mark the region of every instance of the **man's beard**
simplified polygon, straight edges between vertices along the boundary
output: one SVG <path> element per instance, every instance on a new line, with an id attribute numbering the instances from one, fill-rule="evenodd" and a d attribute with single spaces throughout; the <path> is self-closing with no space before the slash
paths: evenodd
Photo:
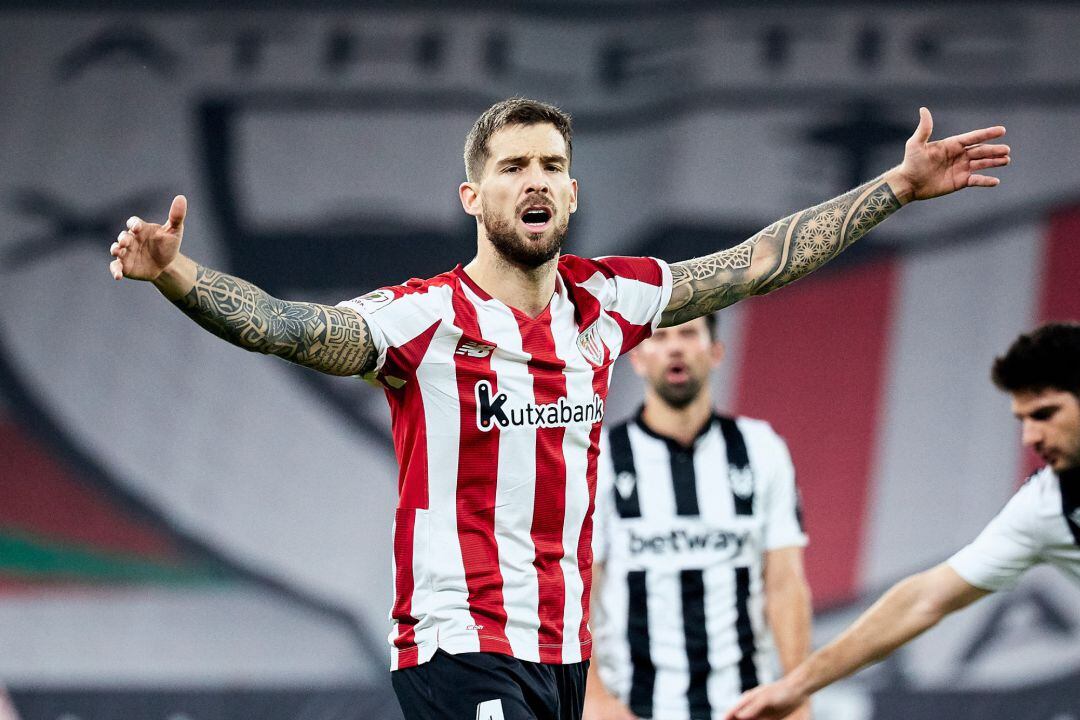
<path id="1" fill-rule="evenodd" d="M 539 242 L 527 242 L 515 230 L 511 222 L 503 219 L 490 220 L 484 215 L 482 219 L 489 240 L 501 257 L 513 264 L 530 269 L 538 268 L 556 257 L 559 253 L 567 235 L 568 223 L 556 224 L 548 240 Z M 538 234 L 529 236 L 534 239 L 543 237 Z"/>
<path id="2" fill-rule="evenodd" d="M 703 385 L 702 381 L 694 377 L 689 377 L 686 382 L 678 385 L 673 385 L 661 380 L 653 383 L 653 389 L 664 402 L 674 409 L 683 409 L 693 402 L 700 392 Z"/>

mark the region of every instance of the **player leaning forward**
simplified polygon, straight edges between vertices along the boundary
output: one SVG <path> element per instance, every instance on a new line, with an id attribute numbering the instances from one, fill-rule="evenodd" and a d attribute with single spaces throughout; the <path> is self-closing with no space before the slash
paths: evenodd
<path id="1" fill-rule="evenodd" d="M 671 265 L 653 258 L 584 258 L 559 254 L 578 201 L 578 184 L 570 175 L 572 146 L 569 116 L 544 103 L 515 99 L 498 103 L 481 116 L 466 139 L 466 181 L 458 188 L 463 209 L 477 220 L 477 253 L 469 263 L 427 280 L 411 280 L 335 306 L 276 300 L 244 280 L 199 265 L 178 252 L 187 208 L 184 196 L 175 198 L 163 226 L 132 217 L 111 248 L 113 277 L 148 280 L 195 321 L 214 334 L 249 350 L 272 354 L 330 374 L 366 376 L 382 385 L 390 405 L 400 472 L 394 531 L 395 598 L 391 633 L 393 684 L 407 718 L 578 718 L 591 644 L 587 621 L 591 571 L 591 526 L 600 426 L 612 362 L 660 326 L 674 325 L 791 282 L 825 263 L 910 200 L 930 198 L 971 186 L 994 186 L 998 180 L 979 171 L 1009 163 L 1009 147 L 985 143 L 1005 133 L 996 126 L 930 143 L 931 117 L 925 108 L 900 164 L 880 177 L 827 202 L 781 219 L 735 248 Z"/>
<path id="2" fill-rule="evenodd" d="M 993 592 L 1012 587 L 1029 568 L 1042 563 L 1053 565 L 1073 580 L 1080 582 L 1080 324 L 1051 323 L 1016 339 L 1005 355 L 996 359 L 991 373 L 995 385 L 1010 394 L 1013 413 L 1022 424 L 1022 442 L 1045 461 L 1047 465 L 1032 476 L 971 544 L 940 565 L 900 581 L 837 638 L 805 660 L 779 681 L 747 692 L 726 716 L 727 720 L 765 720 L 785 717 L 816 691 L 891 653 L 944 618 Z"/>

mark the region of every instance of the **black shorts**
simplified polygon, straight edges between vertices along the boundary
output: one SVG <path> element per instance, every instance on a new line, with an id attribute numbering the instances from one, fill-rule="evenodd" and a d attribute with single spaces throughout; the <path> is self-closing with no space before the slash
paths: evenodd
<path id="1" fill-rule="evenodd" d="M 428 662 L 415 667 L 397 670 L 391 673 L 393 687 L 406 720 L 581 720 L 589 661 L 570 664 L 543 664 L 524 661 L 503 654 L 474 652 L 452 655 L 439 649 Z"/>

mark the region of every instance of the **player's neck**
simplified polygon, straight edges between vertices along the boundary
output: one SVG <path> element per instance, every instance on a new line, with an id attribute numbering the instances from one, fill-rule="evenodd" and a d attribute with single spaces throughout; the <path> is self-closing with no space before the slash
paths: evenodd
<path id="1" fill-rule="evenodd" d="M 673 407 L 658 396 L 651 389 L 647 389 L 642 416 L 643 422 L 655 433 L 671 439 L 685 447 L 690 447 L 711 419 L 713 414 L 709 387 L 707 383 L 698 395 L 686 406 L 679 408 Z"/>
<path id="2" fill-rule="evenodd" d="M 540 315 L 548 306 L 555 291 L 558 266 L 558 256 L 536 268 L 526 268 L 507 261 L 491 248 L 481 244 L 476 257 L 463 268 L 470 278 L 487 293 L 504 304 L 534 318 Z"/>

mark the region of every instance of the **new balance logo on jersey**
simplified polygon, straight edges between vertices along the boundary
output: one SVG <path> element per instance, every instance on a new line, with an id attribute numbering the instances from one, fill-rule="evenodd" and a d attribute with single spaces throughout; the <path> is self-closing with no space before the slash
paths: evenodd
<path id="1" fill-rule="evenodd" d="M 737 533 L 725 530 L 703 528 L 699 531 L 678 529 L 650 536 L 642 536 L 631 530 L 629 534 L 629 551 L 631 555 L 640 555 L 647 552 L 656 555 L 671 553 L 686 553 L 698 551 L 726 551 L 732 557 L 738 555 L 749 538 L 749 532 Z"/>
<path id="2" fill-rule="evenodd" d="M 495 349 L 494 345 L 485 344 L 471 341 L 465 341 L 455 350 L 455 354 L 475 358 L 480 358 L 487 357 Z"/>
<path id="3" fill-rule="evenodd" d="M 587 405 L 573 404 L 561 397 L 555 402 L 547 404 L 527 403 L 523 405 L 514 404 L 508 405 L 510 398 L 506 393 L 493 394 L 493 389 L 488 381 L 482 380 L 476 384 L 475 389 L 478 428 L 486 432 L 497 426 L 501 428 L 513 427 L 558 427 L 584 423 L 593 424 L 602 421 L 604 410 L 604 401 L 598 394 L 594 394 L 591 402 Z"/>

